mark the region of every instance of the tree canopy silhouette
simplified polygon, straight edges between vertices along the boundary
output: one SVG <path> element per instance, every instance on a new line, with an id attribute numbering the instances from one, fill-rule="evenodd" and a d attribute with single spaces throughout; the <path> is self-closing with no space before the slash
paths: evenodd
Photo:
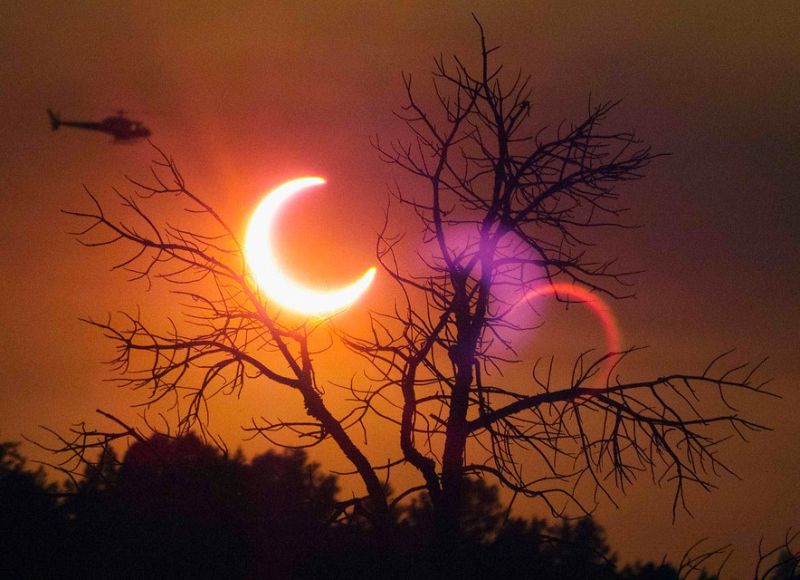
<path id="1" fill-rule="evenodd" d="M 340 520 L 330 517 L 341 509 L 337 478 L 322 471 L 302 450 L 268 451 L 247 461 L 240 452 L 230 455 L 190 434 L 175 438 L 160 435 L 134 442 L 120 461 L 111 447 L 84 469 L 84 477 L 60 490 L 46 479 L 42 468 L 30 471 L 15 444 L 1 443 L 0 490 L 3 558 L 0 562 L 0 574 L 11 577 L 114 577 L 311 578 L 522 578 L 662 580 L 690 577 L 713 578 L 704 568 L 725 550 L 689 550 L 678 565 L 648 562 L 620 567 L 601 527 L 591 518 L 555 521 L 511 517 L 499 500 L 497 487 L 472 477 L 464 482 L 465 501 L 462 513 L 462 541 L 453 551 L 442 553 L 431 500 L 424 494 L 393 514 L 393 525 L 379 530 L 356 518 Z M 795 577 L 799 560 L 795 534 L 773 549 L 760 550 L 755 577 L 763 580 Z"/>
<path id="2" fill-rule="evenodd" d="M 12 577 L 23 572 L 30 577 L 41 577 L 58 563 L 52 552 L 59 552 L 58 544 L 63 538 L 64 527 L 54 497 L 55 486 L 46 482 L 44 470 L 40 467 L 34 471 L 28 468 L 26 458 L 19 453 L 19 444 L 15 442 L 0 442 L 0 576 Z"/>
<path id="3" fill-rule="evenodd" d="M 175 438 L 159 435 L 133 443 L 120 463 L 112 452 L 86 468 L 85 477 L 70 488 L 63 505 L 69 524 L 75 576 L 83 570 L 94 570 L 99 576 L 112 576 L 121 570 L 140 577 L 294 577 L 305 561 L 312 559 L 331 531 L 328 524 L 336 508 L 338 488 L 335 477 L 321 473 L 318 464 L 308 462 L 305 451 L 266 452 L 246 462 L 240 452 L 230 456 L 190 434 Z"/>

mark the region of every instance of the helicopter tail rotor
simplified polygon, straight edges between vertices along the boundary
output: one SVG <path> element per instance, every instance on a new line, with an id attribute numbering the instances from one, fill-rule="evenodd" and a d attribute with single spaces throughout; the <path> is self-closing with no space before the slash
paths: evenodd
<path id="1" fill-rule="evenodd" d="M 52 110 L 48 108 L 47 110 L 51 125 L 52 130 L 57 130 L 61 124 L 61 120 L 59 116 L 55 114 Z"/>

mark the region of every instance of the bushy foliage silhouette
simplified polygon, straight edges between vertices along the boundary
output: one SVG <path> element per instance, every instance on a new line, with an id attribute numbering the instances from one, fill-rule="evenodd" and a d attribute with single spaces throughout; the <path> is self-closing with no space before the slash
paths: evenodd
<path id="1" fill-rule="evenodd" d="M 60 517 L 57 504 L 51 494 L 55 491 L 54 485 L 47 483 L 42 469 L 30 470 L 25 459 L 20 453 L 16 442 L 0 442 L 0 578 L 40 576 L 57 565 L 51 554 L 59 550 L 53 550 L 64 536 L 63 521 Z"/>
<path id="2" fill-rule="evenodd" d="M 121 570 L 136 571 L 136 575 L 167 577 L 258 577 L 267 572 L 273 577 L 287 577 L 300 561 L 307 558 L 325 530 L 325 523 L 333 511 L 337 489 L 334 477 L 321 475 L 317 464 L 308 463 L 303 451 L 267 452 L 246 463 L 242 454 L 226 455 L 190 434 L 179 438 L 157 436 L 131 446 L 122 464 L 115 467 L 108 460 L 104 475 L 91 470 L 65 505 L 73 526 L 74 550 L 81 568 L 113 573 Z"/>
<path id="3" fill-rule="evenodd" d="M 120 461 L 111 447 L 85 469 L 82 478 L 67 483 L 62 490 L 48 481 L 43 468 L 30 469 L 15 443 L 0 443 L 0 578 L 308 578 L 521 579 L 538 578 L 619 580 L 663 580 L 689 577 L 688 569 L 701 579 L 715 578 L 701 569 L 707 555 L 685 559 L 691 566 L 646 562 L 621 568 L 602 528 L 591 518 L 556 521 L 512 517 L 499 500 L 498 489 L 481 479 L 465 479 L 460 537 L 443 551 L 430 498 L 425 493 L 392 513 L 392 527 L 375 528 L 368 517 L 337 518 L 351 502 L 338 498 L 337 477 L 326 473 L 301 450 L 266 451 L 247 462 L 242 453 L 228 454 L 190 434 L 179 437 L 156 436 L 133 443 Z M 796 536 L 787 536 L 785 545 L 763 554 L 758 564 L 777 561 L 757 578 L 795 578 L 798 556 L 791 548 Z"/>

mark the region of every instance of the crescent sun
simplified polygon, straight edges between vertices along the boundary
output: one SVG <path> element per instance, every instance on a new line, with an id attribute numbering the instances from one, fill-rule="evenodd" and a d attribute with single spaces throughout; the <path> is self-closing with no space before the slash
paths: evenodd
<path id="1" fill-rule="evenodd" d="M 325 179 L 318 177 L 304 177 L 286 182 L 274 189 L 259 203 L 250 220 L 245 237 L 244 251 L 248 266 L 258 286 L 267 297 L 283 307 L 298 313 L 311 316 L 321 316 L 342 310 L 350 306 L 366 292 L 376 275 L 376 267 L 371 267 L 357 280 L 350 284 L 336 289 L 326 290 L 313 289 L 300 284 L 284 273 L 277 258 L 272 239 L 272 231 L 281 207 L 292 197 L 310 187 L 325 184 Z"/>

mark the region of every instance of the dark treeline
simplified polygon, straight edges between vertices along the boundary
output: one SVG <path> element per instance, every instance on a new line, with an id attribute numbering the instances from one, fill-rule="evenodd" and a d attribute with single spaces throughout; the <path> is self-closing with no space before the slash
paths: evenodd
<path id="1" fill-rule="evenodd" d="M 69 578 L 461 578 L 676 579 L 678 570 L 664 563 L 620 567 L 602 529 L 591 518 L 548 524 L 545 520 L 508 518 L 494 488 L 474 479 L 466 486 L 468 499 L 462 525 L 463 536 L 445 547 L 436 542 L 431 507 L 424 496 L 396 512 L 392 529 L 375 531 L 357 513 L 344 519 L 336 476 L 326 474 L 301 451 L 266 452 L 247 462 L 241 453 L 226 455 L 192 435 L 176 439 L 159 436 L 132 445 L 121 462 L 110 449 L 93 468 L 88 466 L 83 479 L 60 486 L 48 482 L 43 469 L 31 470 L 13 442 L 0 444 L 0 576 L 12 578 L 64 577 Z"/>

